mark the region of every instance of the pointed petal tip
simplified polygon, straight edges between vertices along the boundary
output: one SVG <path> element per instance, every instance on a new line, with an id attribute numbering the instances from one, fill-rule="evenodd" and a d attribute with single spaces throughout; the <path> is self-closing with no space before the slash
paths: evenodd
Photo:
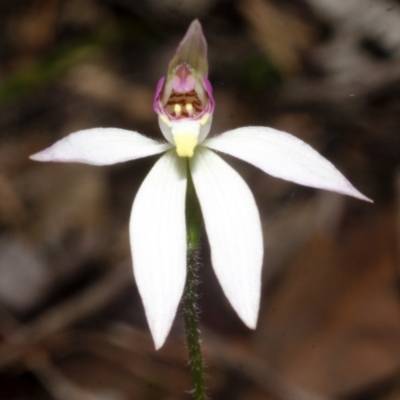
<path id="1" fill-rule="evenodd" d="M 191 24 L 189 28 L 189 30 L 192 30 L 194 34 L 195 33 L 200 36 L 205 40 L 205 38 L 202 25 L 200 21 L 197 19 L 195 19 Z"/>
<path id="2" fill-rule="evenodd" d="M 200 27 L 201 29 L 201 24 L 198 18 L 194 19 L 191 23 L 189 27 L 189 29 L 193 27 Z"/>
<path id="3" fill-rule="evenodd" d="M 257 327 L 259 314 L 260 304 L 260 296 L 261 292 L 259 290 L 258 293 L 257 298 L 253 299 L 247 306 L 241 309 L 236 309 L 236 312 L 237 310 L 239 316 L 245 325 L 250 329 L 255 330 Z"/>
<path id="4" fill-rule="evenodd" d="M 355 197 L 359 199 L 367 202 L 373 204 L 374 202 L 373 200 L 364 195 L 360 192 L 358 192 L 357 195 L 353 195 L 353 197 Z"/>
<path id="5" fill-rule="evenodd" d="M 234 305 L 234 303 L 229 300 L 231 304 L 237 313 L 237 314 L 244 324 L 250 329 L 255 330 L 257 327 L 259 314 L 260 304 L 260 296 L 261 292 L 257 290 L 258 293 L 256 298 L 254 298 L 247 304 L 243 306 L 243 303 L 240 303 L 242 307 L 238 307 Z"/>
<path id="6" fill-rule="evenodd" d="M 188 28 L 185 37 L 189 32 L 193 34 L 196 30 L 199 31 L 201 31 L 202 34 L 203 32 L 202 26 L 198 18 L 195 18 L 191 23 Z"/>
<path id="7" fill-rule="evenodd" d="M 205 44 L 206 46 L 206 42 L 202 26 L 199 20 L 197 19 L 196 19 L 191 22 L 179 46 L 181 48 L 187 43 L 192 44 L 194 39 L 195 40 L 199 40 Z"/>
<path id="8" fill-rule="evenodd" d="M 160 316 L 157 320 L 151 319 L 150 320 L 147 312 L 146 316 L 148 320 L 150 332 L 154 343 L 155 350 L 159 350 L 162 346 L 163 347 L 166 341 L 171 329 L 171 327 L 175 318 L 175 313 L 169 318 L 163 321 Z"/>
<path id="9" fill-rule="evenodd" d="M 164 324 L 159 324 L 160 320 L 157 321 L 149 319 L 148 322 L 151 335 L 154 344 L 155 350 L 158 350 L 164 345 L 168 335 L 171 327 L 170 326 L 171 324 L 166 325 Z M 147 314 L 146 312 L 146 316 L 147 318 Z"/>
<path id="10" fill-rule="evenodd" d="M 39 154 L 41 153 L 36 153 L 34 154 L 29 156 L 28 158 L 33 161 L 41 161 Z"/>
<path id="11" fill-rule="evenodd" d="M 346 185 L 342 189 L 341 191 L 338 187 L 338 191 L 337 189 L 336 192 L 356 198 L 360 200 L 365 201 L 370 203 L 374 203 L 374 201 L 363 194 L 357 189 L 345 178 L 344 177 Z M 333 189 L 331 189 L 331 191 L 336 191 Z"/>
<path id="12" fill-rule="evenodd" d="M 157 337 L 153 336 L 153 339 L 156 352 L 157 351 L 164 345 L 166 340 L 166 336 L 162 337 Z"/>
<path id="13" fill-rule="evenodd" d="M 246 326 L 250 329 L 255 330 L 257 326 L 258 319 L 258 315 L 255 315 L 255 317 L 250 317 L 249 319 L 248 315 L 246 318 L 241 317 L 242 320 Z"/>
<path id="14" fill-rule="evenodd" d="M 52 161 L 52 160 L 47 151 L 45 150 L 43 151 L 41 151 L 29 156 L 29 159 L 33 161 L 37 161 L 41 162 Z"/>

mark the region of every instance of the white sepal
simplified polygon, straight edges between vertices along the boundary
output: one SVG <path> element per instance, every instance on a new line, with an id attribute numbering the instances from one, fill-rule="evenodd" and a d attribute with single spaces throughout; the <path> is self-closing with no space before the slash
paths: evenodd
<path id="1" fill-rule="evenodd" d="M 161 143 L 133 131 L 126 130 L 115 128 L 92 128 L 94 129 L 83 130 L 73 133 L 65 137 L 46 149 L 31 156 L 30 158 L 35 161 L 58 162 L 73 162 L 97 165 L 108 165 L 127 161 L 162 153 L 173 147 L 169 144 Z"/>
<path id="2" fill-rule="evenodd" d="M 144 305 L 145 311 L 156 349 L 162 346 L 169 332 L 176 313 L 177 308 L 183 292 L 186 278 L 186 247 L 185 200 L 187 180 L 186 165 L 186 159 L 180 158 L 175 155 L 175 150 L 171 150 L 161 157 L 152 169 L 141 186 L 134 201 L 130 223 L 130 236 L 133 260 L 134 276 Z"/>
<path id="3" fill-rule="evenodd" d="M 200 146 L 196 151 L 194 156 L 190 161 L 191 172 L 195 188 L 200 204 L 211 249 L 212 265 L 225 294 L 238 315 L 248 327 L 255 328 L 257 322 L 260 298 L 263 251 L 263 243 L 260 219 L 254 198 L 247 185 L 237 172 L 233 169 L 215 153 Z"/>
<path id="4" fill-rule="evenodd" d="M 367 201 L 372 201 L 355 189 L 350 183 L 336 168 L 333 164 L 323 157 L 309 145 L 292 135 L 278 130 L 266 127 L 244 127 L 226 132 L 216 137 L 205 140 L 203 146 L 229 154 L 252 164 L 270 175 L 307 186 L 328 190 L 355 197 Z"/>

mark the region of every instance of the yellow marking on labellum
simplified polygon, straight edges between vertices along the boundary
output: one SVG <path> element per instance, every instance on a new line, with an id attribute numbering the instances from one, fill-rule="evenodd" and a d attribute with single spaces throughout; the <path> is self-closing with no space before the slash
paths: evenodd
<path id="1" fill-rule="evenodd" d="M 160 119 L 166 124 L 169 124 L 170 122 L 168 118 L 164 115 L 160 115 Z"/>
<path id="2" fill-rule="evenodd" d="M 209 118 L 209 114 L 205 114 L 200 120 L 200 124 L 203 125 L 205 125 L 207 122 Z"/>
<path id="3" fill-rule="evenodd" d="M 191 103 L 187 103 L 185 106 L 187 112 L 189 116 L 192 116 L 193 114 L 193 105 Z"/>
<path id="4" fill-rule="evenodd" d="M 175 104 L 174 107 L 174 111 L 176 116 L 178 117 L 180 116 L 182 112 L 182 108 L 180 104 Z"/>
<path id="5" fill-rule="evenodd" d="M 173 139 L 175 143 L 177 153 L 179 157 L 192 157 L 194 153 L 194 150 L 196 146 L 198 141 L 198 137 L 196 134 L 184 132 L 180 132 L 173 135 Z"/>

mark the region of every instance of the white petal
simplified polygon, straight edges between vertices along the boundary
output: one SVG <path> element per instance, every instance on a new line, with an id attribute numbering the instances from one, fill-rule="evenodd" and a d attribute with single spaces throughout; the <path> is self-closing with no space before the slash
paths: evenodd
<path id="1" fill-rule="evenodd" d="M 334 165 L 323 157 L 309 145 L 294 136 L 284 132 L 265 127 L 244 127 L 226 132 L 214 138 L 208 139 L 203 142 L 203 146 L 229 154 L 252 164 L 270 175 L 307 186 L 334 191 L 368 201 L 372 201 L 352 186 L 350 182 L 338 171 Z"/>
<path id="2" fill-rule="evenodd" d="M 60 140 L 48 148 L 29 157 L 34 161 L 61 162 L 73 162 L 90 164 L 95 165 L 108 165 L 149 156 L 163 152 L 171 148 L 170 144 L 161 143 L 146 137 L 136 132 L 115 128 L 93 128 L 95 129 L 82 130 L 71 134 Z"/>
<path id="3" fill-rule="evenodd" d="M 176 313 L 177 308 L 183 292 L 186 278 L 186 230 L 185 221 L 186 169 L 186 159 L 177 157 L 172 149 L 158 161 L 145 179 L 136 196 L 133 206 L 130 224 L 130 235 L 135 279 L 143 302 L 150 329 L 157 349 L 162 346 L 169 332 Z"/>
<path id="4" fill-rule="evenodd" d="M 261 284 L 261 276 L 263 253 L 263 245 L 261 225 L 258 211 L 254 198 L 247 185 L 237 172 L 212 151 L 199 147 L 190 162 L 191 171 L 197 195 L 199 199 L 204 219 L 211 250 L 212 262 L 213 267 L 225 294 L 233 307 L 245 324 L 251 328 L 255 328 L 257 321 L 259 307 Z"/>

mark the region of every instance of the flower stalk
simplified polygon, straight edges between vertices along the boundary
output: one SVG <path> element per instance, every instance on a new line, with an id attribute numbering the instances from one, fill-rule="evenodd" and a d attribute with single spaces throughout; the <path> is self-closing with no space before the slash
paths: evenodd
<path id="1" fill-rule="evenodd" d="M 200 333 L 198 322 L 197 287 L 198 281 L 197 277 L 199 240 L 200 239 L 202 218 L 199 204 L 191 177 L 188 181 L 186 200 L 186 213 L 187 235 L 187 275 L 184 296 L 184 314 L 186 337 L 194 388 L 193 391 L 193 396 L 195 400 L 207 400 L 204 376 L 204 369 L 201 350 Z M 191 173 L 188 173 L 189 178 Z"/>
<path id="2" fill-rule="evenodd" d="M 185 288 L 184 299 L 184 314 L 186 337 L 193 382 L 193 396 L 195 400 L 207 400 L 204 376 L 204 369 L 201 349 L 200 332 L 198 325 L 197 287 L 197 250 L 189 250 L 187 259 L 188 263 L 187 279 Z"/>

